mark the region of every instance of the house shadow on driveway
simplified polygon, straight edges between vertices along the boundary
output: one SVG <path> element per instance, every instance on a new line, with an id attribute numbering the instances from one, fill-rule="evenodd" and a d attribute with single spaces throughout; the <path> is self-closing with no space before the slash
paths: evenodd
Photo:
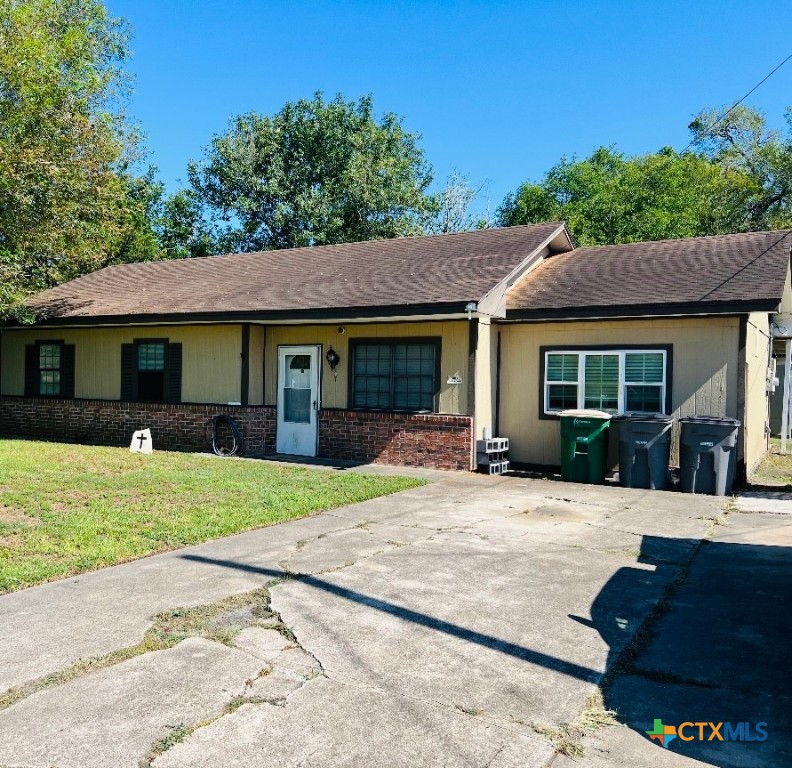
<path id="1" fill-rule="evenodd" d="M 792 547 L 709 541 L 643 536 L 638 562 L 655 568 L 621 567 L 602 588 L 590 607 L 590 617 L 568 616 L 598 632 L 610 649 L 605 673 L 511 642 L 334 583 L 320 576 L 294 574 L 247 563 L 186 554 L 183 558 L 279 578 L 296 578 L 306 585 L 384 613 L 578 679 L 601 684 L 606 708 L 617 711 L 617 720 L 639 736 L 624 744 L 624 728 L 605 728 L 596 735 L 608 754 L 603 764 L 633 766 L 674 765 L 672 753 L 724 768 L 792 765 L 792 715 L 790 638 L 792 634 Z M 671 583 L 665 597 L 626 648 L 624 615 L 631 614 L 631 602 L 643 594 L 658 595 L 658 586 Z M 683 723 L 704 723 L 702 742 L 697 725 L 685 727 L 681 736 L 670 740 L 667 750 L 647 735 L 657 720 L 676 728 Z M 711 739 L 713 724 L 729 722 L 743 734 L 743 741 Z M 764 723 L 768 737 L 764 741 L 750 740 L 758 736 L 757 723 Z M 726 736 L 725 725 L 717 732 Z"/>
<path id="2" fill-rule="evenodd" d="M 664 748 L 646 732 L 655 729 L 655 720 L 676 728 L 690 722 L 668 742 L 668 751 L 721 768 L 792 765 L 792 644 L 792 548 L 705 540 L 632 644 L 624 653 L 612 652 L 603 688 L 605 706 L 618 712 L 617 719 L 647 741 L 621 739 L 615 728 L 601 735 L 615 765 L 673 765 L 670 754 L 653 755 L 652 751 Z M 645 571 L 624 567 L 605 585 L 591 607 L 592 624 L 612 648 L 619 631 L 619 618 L 612 609 L 633 579 L 645 577 Z M 658 554 L 675 540 L 645 535 L 639 561 L 658 565 Z M 756 723 L 763 723 L 767 736 L 763 741 Z M 625 748 L 641 752 L 630 757 Z"/>

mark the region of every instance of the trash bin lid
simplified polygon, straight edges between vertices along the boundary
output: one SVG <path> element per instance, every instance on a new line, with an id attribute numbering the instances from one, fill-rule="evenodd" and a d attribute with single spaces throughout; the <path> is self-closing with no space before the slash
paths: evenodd
<path id="1" fill-rule="evenodd" d="M 722 417 L 706 415 L 692 415 L 690 416 L 686 416 L 679 419 L 680 423 L 692 423 L 739 427 L 741 423 L 738 419 L 729 417 Z"/>
<path id="2" fill-rule="evenodd" d="M 659 422 L 667 424 L 673 422 L 675 416 L 658 413 L 626 412 L 624 414 L 614 417 L 614 421 L 650 422 Z"/>
<path id="3" fill-rule="evenodd" d="M 607 419 L 609 420 L 613 418 L 613 414 L 598 410 L 592 409 L 570 409 L 559 412 L 560 417 L 596 418 L 601 419 Z"/>

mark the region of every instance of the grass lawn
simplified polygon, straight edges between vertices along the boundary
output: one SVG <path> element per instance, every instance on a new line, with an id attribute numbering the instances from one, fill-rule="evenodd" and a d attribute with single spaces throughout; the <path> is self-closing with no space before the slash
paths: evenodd
<path id="1" fill-rule="evenodd" d="M 757 469 L 751 476 L 749 480 L 751 485 L 766 486 L 788 487 L 792 486 L 792 441 L 787 442 L 787 450 L 791 452 L 784 455 L 780 454 L 781 438 L 770 438 L 770 448 Z"/>
<path id="2" fill-rule="evenodd" d="M 421 485 L 422 480 L 289 467 L 275 464 L 162 452 L 146 456 L 122 449 L 10 440 L 0 440 L 0 593 L 279 522 Z"/>

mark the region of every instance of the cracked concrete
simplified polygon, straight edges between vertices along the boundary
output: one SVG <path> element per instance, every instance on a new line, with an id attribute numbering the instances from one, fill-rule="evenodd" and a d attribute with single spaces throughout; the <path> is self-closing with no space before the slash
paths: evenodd
<path id="1" fill-rule="evenodd" d="M 246 679 L 258 673 L 261 663 L 249 655 L 200 638 L 188 638 L 172 649 L 152 652 L 33 695 L 2 713 L 0 732 L 0 764 L 11 766 L 57 766 L 61 768 L 100 768 L 104 766 L 135 766 L 155 742 L 165 737 L 171 728 L 192 723 L 220 712 L 234 695 L 242 693 Z"/>
<path id="2" fill-rule="evenodd" d="M 0 691 L 63 670 L 83 658 L 106 654 L 140 643 L 157 612 L 203 605 L 267 586 L 272 614 L 256 617 L 241 607 L 223 619 L 236 633 L 232 647 L 193 637 L 168 650 L 149 653 L 38 692 L 0 712 L 0 764 L 36 766 L 136 766 L 149 755 L 154 766 L 345 765 L 542 766 L 555 751 L 528 723 L 554 727 L 573 721 L 606 672 L 659 601 L 722 507 L 717 499 L 506 478 L 435 473 L 436 481 L 418 489 L 0 597 L 4 639 L 0 652 Z"/>

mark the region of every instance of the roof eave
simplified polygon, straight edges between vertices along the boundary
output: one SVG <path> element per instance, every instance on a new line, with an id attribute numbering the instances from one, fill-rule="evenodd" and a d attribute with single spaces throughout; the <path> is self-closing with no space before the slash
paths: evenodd
<path id="1" fill-rule="evenodd" d="M 450 318 L 466 316 L 467 301 L 395 306 L 345 307 L 314 309 L 204 312 L 156 313 L 138 313 L 126 315 L 73 315 L 43 318 L 31 326 L 5 322 L 2 326 L 9 329 L 84 326 L 153 325 L 157 324 L 266 323 L 325 322 L 381 319 L 394 322 L 402 318 L 407 319 L 426 316 Z"/>
<path id="2" fill-rule="evenodd" d="M 670 303 L 648 305 L 588 307 L 577 308 L 571 307 L 552 309 L 507 309 L 505 321 L 557 321 L 611 319 L 637 319 L 647 317 L 732 315 L 756 312 L 775 312 L 781 301 L 780 297 L 776 298 L 749 301 Z"/>

